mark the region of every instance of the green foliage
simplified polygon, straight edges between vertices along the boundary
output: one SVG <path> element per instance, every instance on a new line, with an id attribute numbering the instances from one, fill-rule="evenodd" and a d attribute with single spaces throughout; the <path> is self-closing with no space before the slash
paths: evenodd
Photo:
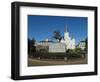
<path id="1" fill-rule="evenodd" d="M 49 49 L 40 49 L 39 52 L 44 52 L 44 53 L 49 51 L 47 50 Z"/>
<path id="2" fill-rule="evenodd" d="M 81 52 L 81 48 L 77 48 L 76 47 L 75 52 L 79 52 L 77 53 Z"/>
<path id="3" fill-rule="evenodd" d="M 35 43 L 35 39 L 33 38 L 32 40 L 28 39 L 28 54 L 33 54 L 36 50 Z"/>
<path id="4" fill-rule="evenodd" d="M 67 55 L 68 59 L 72 59 L 81 58 L 83 56 L 79 53 L 75 53 L 71 52 L 72 53 L 67 53 Z"/>
<path id="5" fill-rule="evenodd" d="M 46 53 L 40 52 L 35 52 L 33 55 L 34 58 L 42 57 L 40 58 L 45 59 L 64 59 L 62 58 L 66 57 L 66 53 L 48 53 L 44 52 Z"/>
<path id="6" fill-rule="evenodd" d="M 69 49 L 66 51 L 67 58 L 70 59 L 81 58 L 81 49 L 79 48 L 77 48 L 73 50 Z"/>
<path id="7" fill-rule="evenodd" d="M 54 33 L 53 38 L 59 41 L 60 42 L 62 38 L 60 31 L 55 31 L 54 30 L 53 35 Z"/>
<path id="8" fill-rule="evenodd" d="M 85 51 L 89 51 L 87 50 L 88 48 L 88 38 L 86 38 L 85 41 Z"/>
<path id="9" fill-rule="evenodd" d="M 81 58 L 83 56 L 79 53 L 75 52 L 61 53 L 50 53 L 44 52 L 46 53 L 42 52 L 35 52 L 34 54 L 33 52 L 33 57 L 36 58 L 40 57 L 42 59 L 64 59 L 64 57 L 68 57 L 66 58 L 71 59 Z"/>

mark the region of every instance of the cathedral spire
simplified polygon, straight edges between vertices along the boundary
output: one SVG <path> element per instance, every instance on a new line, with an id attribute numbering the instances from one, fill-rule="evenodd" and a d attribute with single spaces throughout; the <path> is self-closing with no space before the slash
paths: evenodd
<path id="1" fill-rule="evenodd" d="M 67 32 L 67 24 L 65 27 L 65 32 Z"/>

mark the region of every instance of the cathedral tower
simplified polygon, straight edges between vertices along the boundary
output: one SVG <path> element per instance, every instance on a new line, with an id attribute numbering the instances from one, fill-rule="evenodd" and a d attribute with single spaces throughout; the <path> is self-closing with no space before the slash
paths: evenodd
<path id="1" fill-rule="evenodd" d="M 68 28 L 67 24 L 65 27 L 64 38 L 64 39 L 60 41 L 63 43 L 65 43 L 66 47 L 66 49 L 75 49 L 75 39 L 74 38 L 72 39 L 69 35 Z"/>

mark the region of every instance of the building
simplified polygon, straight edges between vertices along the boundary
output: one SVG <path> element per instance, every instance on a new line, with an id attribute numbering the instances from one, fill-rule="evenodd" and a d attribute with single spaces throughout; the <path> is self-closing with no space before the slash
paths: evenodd
<path id="1" fill-rule="evenodd" d="M 37 42 L 35 43 L 36 49 L 36 51 L 48 51 L 49 49 L 49 45 L 54 42 L 49 40 L 50 39 L 46 39 L 43 41 Z"/>
<path id="2" fill-rule="evenodd" d="M 53 53 L 57 52 L 55 53 L 65 53 L 66 52 L 66 48 L 65 43 L 53 43 L 49 45 L 49 52 Z"/>
<path id="3" fill-rule="evenodd" d="M 86 44 L 85 41 L 80 41 L 80 42 L 77 46 L 77 48 L 81 48 L 79 49 L 84 50 L 86 48 Z"/>
<path id="4" fill-rule="evenodd" d="M 75 39 L 70 37 L 69 34 L 69 32 L 67 30 L 67 25 L 66 28 L 64 35 L 64 38 L 62 38 L 61 43 L 65 43 L 66 47 L 66 49 L 75 49 L 76 44 L 75 43 Z"/>

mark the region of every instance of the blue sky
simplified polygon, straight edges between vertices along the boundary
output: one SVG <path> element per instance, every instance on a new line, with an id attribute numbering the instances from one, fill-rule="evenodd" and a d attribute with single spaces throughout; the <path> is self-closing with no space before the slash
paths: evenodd
<path id="1" fill-rule="evenodd" d="M 28 15 L 28 38 L 31 38 L 29 39 L 35 38 L 36 41 L 46 40 L 44 39 L 48 38 L 52 40 L 53 33 L 55 30 L 59 30 L 60 31 L 62 36 L 64 35 L 65 29 L 66 24 L 68 29 L 68 30 L 70 37 L 76 38 L 75 39 L 77 44 L 80 40 L 81 41 L 84 40 L 87 36 L 87 31 L 88 33 L 87 29 L 88 19 L 85 17 L 73 17 L 67 16 L 69 17 L 65 16 L 50 16 L 34 15 Z"/>

